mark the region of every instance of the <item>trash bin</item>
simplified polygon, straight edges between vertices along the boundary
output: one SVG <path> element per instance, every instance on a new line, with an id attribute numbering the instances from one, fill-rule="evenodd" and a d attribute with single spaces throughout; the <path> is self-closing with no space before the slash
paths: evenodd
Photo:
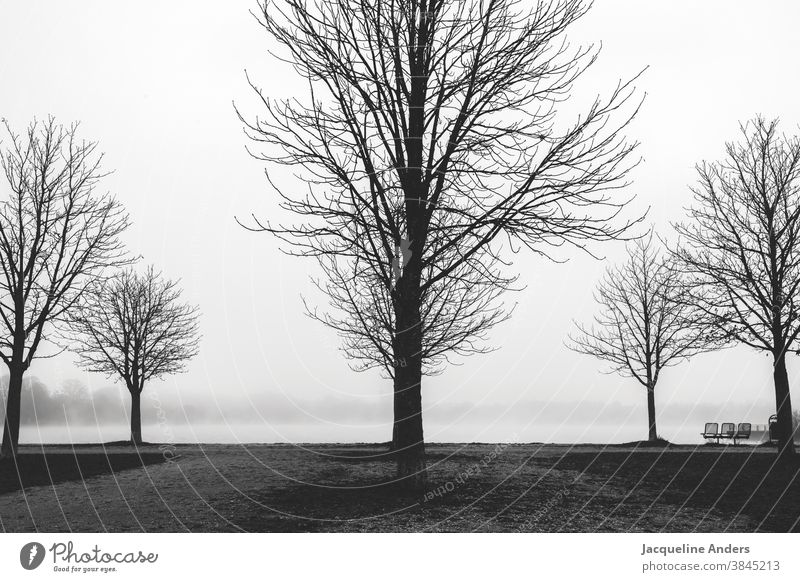
<path id="1" fill-rule="evenodd" d="M 769 431 L 769 442 L 772 444 L 777 443 L 778 439 L 777 430 L 777 415 L 772 415 L 769 419 L 768 423 Z"/>

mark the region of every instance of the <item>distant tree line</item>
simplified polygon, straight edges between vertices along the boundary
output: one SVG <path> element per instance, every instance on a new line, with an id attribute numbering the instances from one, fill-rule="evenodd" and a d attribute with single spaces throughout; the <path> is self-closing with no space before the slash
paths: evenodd
<path id="1" fill-rule="evenodd" d="M 46 385 L 38 377 L 27 375 L 22 388 L 20 422 L 21 426 L 39 427 L 68 425 L 74 427 L 105 425 L 118 425 L 129 418 L 123 404 L 123 400 L 117 387 L 110 386 L 90 391 L 85 384 L 73 380 L 67 381 L 56 387 Z M 4 419 L 9 377 L 0 378 L 0 414 Z"/>

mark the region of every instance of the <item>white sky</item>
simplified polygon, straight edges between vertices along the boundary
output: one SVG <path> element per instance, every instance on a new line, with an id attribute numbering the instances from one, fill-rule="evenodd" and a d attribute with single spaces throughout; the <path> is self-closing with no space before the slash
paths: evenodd
<path id="1" fill-rule="evenodd" d="M 243 75 L 245 69 L 271 94 L 301 93 L 303 85 L 266 53 L 268 42 L 248 12 L 255 1 L 198 2 L 0 1 L 0 114 L 20 130 L 35 116 L 55 115 L 60 122 L 82 121 L 82 136 L 99 141 L 112 174 L 105 183 L 126 204 L 134 223 L 126 238 L 131 250 L 183 282 L 186 299 L 201 306 L 204 344 L 188 373 L 149 387 L 169 407 L 200 406 L 229 428 L 221 430 L 171 419 L 180 440 L 386 440 L 390 435 L 391 384 L 375 375 L 352 373 L 337 352 L 335 335 L 303 316 L 299 293 L 308 292 L 313 263 L 281 255 L 270 235 L 245 232 L 233 216 L 266 215 L 275 207 L 258 162 L 248 157 L 232 100 L 245 112 L 259 113 Z M 586 99 L 650 65 L 638 86 L 648 97 L 628 136 L 641 142 L 643 162 L 634 175 L 639 207 L 651 207 L 650 219 L 664 234 L 689 202 L 696 161 L 720 158 L 725 140 L 737 137 L 737 123 L 758 114 L 781 117 L 784 132 L 799 132 L 800 55 L 800 6 L 795 2 L 598 0 L 588 17 L 572 30 L 573 42 L 603 41 L 600 61 L 578 89 L 577 98 Z M 515 265 L 528 289 L 506 299 L 520 303 L 513 319 L 492 333 L 495 354 L 476 357 L 423 383 L 428 441 L 494 440 L 629 440 L 645 437 L 645 392 L 633 380 L 601 374 L 602 363 L 568 351 L 562 344 L 573 317 L 585 321 L 593 314 L 592 289 L 605 264 L 581 255 L 558 266 L 520 254 Z M 742 349 L 704 356 L 665 372 L 656 392 L 663 436 L 677 441 L 693 441 L 706 420 L 765 422 L 774 406 L 769 357 Z M 76 378 L 97 389 L 110 381 L 75 370 L 68 355 L 36 363 L 30 372 L 52 387 Z M 621 244 L 600 248 L 610 261 L 622 257 Z M 67 439 L 59 428 L 47 440 Z M 789 371 L 795 385 L 797 364 L 792 360 Z"/>

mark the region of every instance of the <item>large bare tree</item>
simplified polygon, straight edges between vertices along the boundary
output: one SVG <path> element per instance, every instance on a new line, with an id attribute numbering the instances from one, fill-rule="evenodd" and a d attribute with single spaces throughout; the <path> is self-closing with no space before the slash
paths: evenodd
<path id="1" fill-rule="evenodd" d="M 447 314 L 426 313 L 426 309 L 460 302 L 470 285 L 458 289 L 453 282 L 463 280 L 509 281 L 490 264 L 502 266 L 504 253 L 524 247 L 546 255 L 554 246 L 617 238 L 631 225 L 617 217 L 626 199 L 611 195 L 625 186 L 635 144 L 627 143 L 621 131 L 636 111 L 632 82 L 620 83 L 607 99 L 590 102 L 581 114 L 565 115 L 559 107 L 597 54 L 595 47 L 574 47 L 566 42 L 565 31 L 588 10 L 589 4 L 579 0 L 539 1 L 526 10 L 513 0 L 288 0 L 260 4 L 257 17 L 267 34 L 283 48 L 282 56 L 308 84 L 307 99 L 273 100 L 250 81 L 262 103 L 263 115 L 243 123 L 258 147 L 252 154 L 268 163 L 268 173 L 285 164 L 308 185 L 298 190 L 270 181 L 293 220 L 257 220 L 254 227 L 270 232 L 288 243 L 287 252 L 322 258 L 331 274 L 335 303 L 341 292 L 367 297 L 360 284 L 366 281 L 380 290 L 380 316 L 386 320 L 382 346 L 393 365 L 395 431 L 399 477 L 414 487 L 424 486 L 426 476 L 421 387 L 424 356 L 431 325 L 448 325 Z M 454 294 L 439 302 L 431 297 L 437 293 Z M 403 256 L 398 270 L 398 248 Z"/>
<path id="2" fill-rule="evenodd" d="M 741 140 L 726 144 L 726 157 L 720 162 L 698 164 L 699 183 L 693 190 L 695 203 L 689 210 L 690 221 L 676 226 L 684 241 L 676 252 L 683 271 L 691 278 L 691 299 L 709 318 L 711 325 L 730 342 L 743 344 L 772 354 L 780 459 L 793 455 L 791 395 L 786 367 L 786 353 L 797 350 L 796 342 L 800 329 L 800 139 L 779 134 L 777 120 L 767 121 L 759 117 L 741 126 Z"/>
<path id="3" fill-rule="evenodd" d="M 23 135 L 14 134 L 6 122 L 8 140 L 2 153 L 2 166 L 6 181 L 0 204 L 0 357 L 9 369 L 9 383 L 2 446 L 2 456 L 16 454 L 20 421 L 20 400 L 23 377 L 55 322 L 62 319 L 80 298 L 87 286 L 110 266 L 124 263 L 126 258 L 120 236 L 128 224 L 128 217 L 114 197 L 95 191 L 104 174 L 101 168 L 102 155 L 97 153 L 97 143 L 79 140 L 76 125 L 60 126 L 51 118 L 44 122 L 32 122 Z"/>
<path id="4" fill-rule="evenodd" d="M 635 378 L 647 391 L 648 439 L 653 442 L 658 438 L 655 407 L 655 389 L 663 369 L 715 346 L 713 334 L 709 334 L 697 309 L 685 300 L 686 288 L 671 256 L 662 252 L 652 234 L 633 242 L 628 249 L 628 260 L 622 264 L 608 268 L 594 295 L 600 310 L 589 327 L 577 323 L 578 334 L 570 338 L 569 348 L 605 361 L 610 365 L 610 371 Z"/>
<path id="5" fill-rule="evenodd" d="M 86 294 L 73 314 L 69 325 L 72 348 L 78 355 L 78 364 L 86 370 L 105 374 L 122 380 L 131 395 L 131 444 L 142 445 L 140 396 L 147 381 L 184 371 L 187 363 L 197 353 L 199 341 L 197 307 L 179 302 L 181 293 L 176 281 L 164 279 L 149 266 L 141 275 L 132 269 L 125 270 L 108 282 L 94 287 Z"/>

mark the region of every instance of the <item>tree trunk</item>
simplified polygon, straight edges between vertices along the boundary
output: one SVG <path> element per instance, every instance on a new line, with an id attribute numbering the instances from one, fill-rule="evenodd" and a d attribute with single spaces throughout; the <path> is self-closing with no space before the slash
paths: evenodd
<path id="1" fill-rule="evenodd" d="M 130 438 L 132 445 L 138 446 L 142 444 L 141 418 L 140 401 L 140 393 L 133 389 L 131 392 L 131 415 L 130 420 L 131 434 Z"/>
<path id="2" fill-rule="evenodd" d="M 401 481 L 403 486 L 416 491 L 424 489 L 427 484 L 427 476 L 422 418 L 421 391 L 421 362 L 417 356 L 416 363 L 410 362 L 404 367 L 399 365 L 395 375 L 394 388 L 395 419 L 393 432 L 395 436 L 394 449 L 397 461 L 397 476 Z"/>
<path id="3" fill-rule="evenodd" d="M 435 27 L 427 0 L 422 0 L 409 5 L 413 20 L 408 32 L 409 45 L 414 49 L 408 51 L 408 69 L 410 76 L 410 89 L 408 99 L 408 131 L 405 141 L 407 160 L 401 176 L 403 187 L 409 256 L 402 267 L 402 273 L 397 283 L 397 297 L 395 301 L 395 318 L 396 332 L 393 345 L 395 358 L 394 399 L 395 410 L 394 427 L 394 453 L 396 457 L 398 477 L 406 488 L 416 491 L 423 490 L 427 484 L 427 474 L 423 433 L 421 389 L 422 371 L 422 328 L 420 312 L 421 298 L 422 255 L 428 230 L 428 184 L 423 173 L 423 157 L 426 129 L 426 110 L 430 60 L 428 56 L 430 39 Z"/>
<path id="4" fill-rule="evenodd" d="M 773 372 L 776 401 L 778 452 L 779 460 L 783 461 L 793 458 L 795 451 L 793 439 L 792 416 L 792 409 L 789 383 L 785 360 L 785 351 L 781 350 L 775 359 Z"/>
<path id="5" fill-rule="evenodd" d="M 654 393 L 654 386 L 647 386 L 647 404 L 648 412 L 649 440 L 654 441 L 658 438 L 656 424 L 655 402 Z"/>
<path id="6" fill-rule="evenodd" d="M 389 443 L 389 451 L 391 452 L 396 450 L 397 446 L 397 432 L 396 423 L 393 422 L 392 429 L 392 435 L 391 439 Z M 397 418 L 396 406 L 393 409 L 393 418 Z M 396 404 L 396 398 L 394 403 Z"/>
<path id="7" fill-rule="evenodd" d="M 8 393 L 6 405 L 6 414 L 3 433 L 2 446 L 0 450 L 0 455 L 3 457 L 15 456 L 18 448 L 21 412 L 21 394 L 24 372 L 21 366 L 9 366 L 9 376 Z"/>
<path id="8" fill-rule="evenodd" d="M 395 355 L 393 448 L 397 463 L 397 476 L 404 487 L 414 491 L 423 490 L 427 484 L 427 476 L 422 417 L 421 383 L 422 377 L 422 337 L 419 307 L 414 301 L 407 301 L 397 313 L 397 332 L 394 344 Z"/>

